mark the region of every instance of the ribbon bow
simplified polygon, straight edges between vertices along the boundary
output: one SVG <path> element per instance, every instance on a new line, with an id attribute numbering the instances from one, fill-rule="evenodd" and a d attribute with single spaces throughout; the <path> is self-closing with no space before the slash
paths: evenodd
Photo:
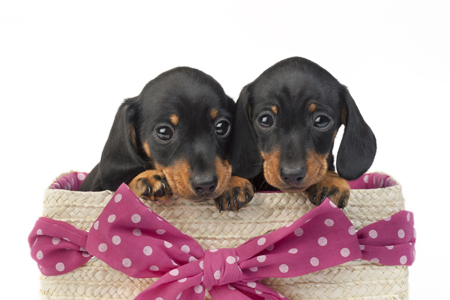
<path id="1" fill-rule="evenodd" d="M 257 281 L 267 277 L 295 277 L 324 269 L 357 259 L 362 259 L 387 265 L 411 265 L 414 260 L 415 231 L 413 225 L 413 213 L 402 211 L 386 219 L 367 226 L 357 232 L 344 213 L 328 200 L 294 222 L 268 234 L 254 238 L 233 249 L 205 250 L 191 237 L 181 232 L 168 222 L 149 209 L 123 183 L 95 222 L 89 233 L 78 229 L 67 223 L 46 218 L 39 218 L 29 238 L 32 257 L 37 261 L 42 273 L 51 276 L 69 272 L 85 264 L 94 255 L 113 268 L 135 278 L 161 278 L 134 299 L 181 300 L 204 300 L 206 288 L 213 298 L 218 300 L 231 299 L 281 299 L 285 297 Z"/>

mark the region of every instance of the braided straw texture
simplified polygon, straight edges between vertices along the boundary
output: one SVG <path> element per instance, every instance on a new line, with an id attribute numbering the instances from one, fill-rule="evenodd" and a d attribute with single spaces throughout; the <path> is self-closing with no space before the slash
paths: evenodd
<path id="1" fill-rule="evenodd" d="M 180 199 L 171 205 L 159 205 L 146 202 L 145 204 L 180 230 L 196 239 L 204 249 L 211 249 L 235 247 L 254 237 L 279 228 L 299 218 L 314 207 L 302 194 L 270 193 L 258 193 L 248 206 L 238 212 L 218 212 L 212 202 L 194 203 Z M 366 261 L 358 260 L 296 278 L 269 278 L 261 281 L 289 299 L 407 299 L 408 289 L 408 270 L 406 266 L 384 266 Z M 82 267 L 67 274 L 56 276 L 41 276 L 41 291 L 42 299 L 132 299 L 158 279 L 138 279 L 129 277 L 111 268 L 101 261 L 93 258 Z M 82 230 L 89 230 L 114 193 L 109 191 L 95 192 L 78 192 L 54 189 L 46 189 L 43 216 L 67 222 Z M 365 190 L 352 190 L 349 205 L 343 210 L 357 230 L 391 215 L 405 208 L 400 185 L 386 188 Z M 208 294 L 206 299 L 211 299 Z"/>

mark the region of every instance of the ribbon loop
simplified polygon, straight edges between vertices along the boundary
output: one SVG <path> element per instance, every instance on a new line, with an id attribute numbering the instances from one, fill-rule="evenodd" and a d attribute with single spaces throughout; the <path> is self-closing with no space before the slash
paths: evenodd
<path id="1" fill-rule="evenodd" d="M 204 277 L 203 284 L 208 288 L 213 286 L 222 285 L 234 282 L 241 281 L 243 277 L 243 271 L 239 268 L 238 263 L 239 258 L 236 254 L 235 249 L 224 248 L 224 249 L 213 250 L 209 250 L 205 251 L 204 266 Z"/>
<path id="2" fill-rule="evenodd" d="M 209 293 L 216 300 L 280 299 L 285 298 L 261 283 L 260 279 L 270 277 L 285 278 L 294 277 L 321 270 L 360 258 L 387 265 L 411 265 L 414 260 L 415 235 L 413 214 L 404 210 L 386 219 L 367 226 L 357 232 L 348 218 L 329 199 L 294 222 L 265 235 L 256 237 L 237 247 L 205 251 L 196 240 L 182 232 L 150 210 L 123 183 L 109 202 L 88 233 L 64 222 L 40 217 L 29 237 L 32 257 L 37 261 L 44 275 L 59 275 L 73 270 L 83 265 L 94 255 L 115 269 L 135 278 L 151 278 L 160 277 L 156 282 L 140 294 L 136 299 L 157 299 L 204 300 L 205 289 L 210 287 Z"/>
<path id="3" fill-rule="evenodd" d="M 86 250 L 86 245 L 88 234 L 87 232 L 80 230 L 69 224 L 64 222 L 42 217 L 38 219 L 28 239 L 31 250 L 31 256 L 37 262 L 40 269 L 41 273 L 47 276 L 54 276 L 63 274 L 69 272 L 82 266 L 92 257 Z"/>

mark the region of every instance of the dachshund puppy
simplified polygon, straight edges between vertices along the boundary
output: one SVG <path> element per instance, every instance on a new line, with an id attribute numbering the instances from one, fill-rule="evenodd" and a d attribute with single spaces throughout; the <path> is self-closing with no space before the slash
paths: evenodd
<path id="1" fill-rule="evenodd" d="M 196 201 L 215 199 L 216 207 L 223 207 L 222 202 L 235 194 L 234 186 L 230 185 L 231 169 L 229 162 L 229 141 L 234 105 L 234 101 L 225 94 L 220 84 L 210 76 L 198 70 L 186 67 L 179 67 L 163 73 L 147 84 L 139 96 L 125 100 L 118 110 L 99 162 L 90 173 L 80 188 L 85 191 L 115 190 L 125 181 L 136 195 L 147 200 L 166 200 L 174 194 L 185 199 Z M 239 205 L 235 203 L 229 210 L 237 210 Z"/>
<path id="2" fill-rule="evenodd" d="M 258 190 L 267 190 L 267 183 L 272 187 L 285 192 L 295 193 L 304 192 L 312 203 L 318 205 L 327 197 L 342 209 L 348 203 L 350 188 L 347 181 L 360 177 L 372 164 L 376 151 L 376 139 L 371 129 L 365 122 L 347 88 L 341 84 L 327 71 L 315 63 L 301 57 L 292 57 L 279 62 L 262 73 L 256 80 L 244 87 L 236 104 L 235 113 L 235 123 L 232 134 L 233 146 L 231 162 L 234 175 L 249 179 Z M 335 171 L 332 151 L 335 137 L 341 125 L 345 125 L 345 130 L 337 157 L 337 168 L 339 175 Z"/>

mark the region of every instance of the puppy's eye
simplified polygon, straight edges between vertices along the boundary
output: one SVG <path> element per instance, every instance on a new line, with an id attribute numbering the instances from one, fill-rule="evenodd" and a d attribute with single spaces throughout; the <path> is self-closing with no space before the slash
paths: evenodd
<path id="1" fill-rule="evenodd" d="M 157 128 L 156 129 L 156 134 L 158 138 L 164 141 L 167 141 L 172 139 L 174 134 L 172 129 L 170 127 L 166 126 L 161 126 Z"/>
<path id="2" fill-rule="evenodd" d="M 272 115 L 266 114 L 267 115 L 262 115 L 258 120 L 259 124 L 263 127 L 267 127 L 266 128 L 273 126 L 274 122 L 274 119 Z"/>
<path id="3" fill-rule="evenodd" d="M 321 115 L 321 116 L 316 117 L 315 121 L 314 122 L 314 126 L 318 128 L 323 128 L 327 127 L 330 123 L 330 118 L 329 118 L 326 116 Z"/>
<path id="4" fill-rule="evenodd" d="M 230 132 L 231 126 L 229 122 L 224 120 L 220 121 L 215 125 L 215 131 L 218 136 L 222 138 L 224 138 L 228 136 Z"/>

